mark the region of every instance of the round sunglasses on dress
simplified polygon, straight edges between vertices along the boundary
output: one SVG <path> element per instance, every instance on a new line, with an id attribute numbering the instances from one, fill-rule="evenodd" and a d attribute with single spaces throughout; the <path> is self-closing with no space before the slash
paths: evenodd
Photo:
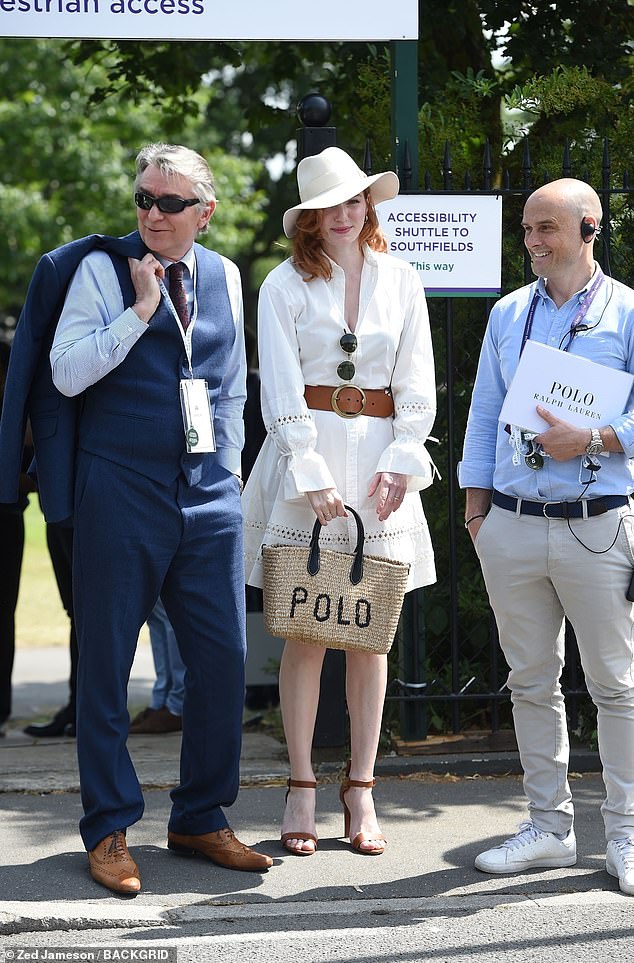
<path id="1" fill-rule="evenodd" d="M 357 339 L 355 335 L 351 333 L 344 333 L 339 342 L 340 346 L 345 353 L 350 357 L 357 349 Z M 349 381 L 355 376 L 355 365 L 351 360 L 347 360 L 340 363 L 337 368 L 337 374 L 342 380 Z"/>
<path id="2" fill-rule="evenodd" d="M 184 199 L 175 195 L 164 195 L 160 197 L 156 197 L 144 192 L 139 191 L 135 193 L 134 200 L 137 207 L 146 211 L 150 211 L 155 204 L 161 213 L 170 214 L 180 213 L 186 208 L 200 203 L 199 198 Z"/>

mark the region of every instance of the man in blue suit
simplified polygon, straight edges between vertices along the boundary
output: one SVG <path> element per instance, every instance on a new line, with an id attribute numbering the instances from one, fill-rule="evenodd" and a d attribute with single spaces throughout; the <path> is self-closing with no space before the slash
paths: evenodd
<path id="1" fill-rule="evenodd" d="M 194 242 L 206 228 L 216 205 L 212 175 L 203 157 L 182 146 L 155 144 L 144 148 L 137 157 L 135 193 L 139 234 L 130 236 L 142 248 L 131 258 L 100 243 L 82 258 L 67 291 L 50 352 L 53 384 L 66 399 L 81 397 L 75 457 L 73 583 L 79 648 L 77 734 L 83 816 L 80 826 L 93 878 L 116 892 L 137 893 L 141 887 L 138 869 L 127 848 L 125 831 L 143 815 L 143 796 L 125 744 L 128 732 L 127 685 L 139 631 L 160 595 L 176 634 L 186 670 L 180 784 L 173 792 L 167 846 L 177 853 L 202 856 L 229 868 L 264 872 L 273 861 L 236 840 L 223 811 L 237 797 L 244 685 L 245 628 L 239 473 L 245 393 L 245 362 L 240 278 L 235 264 Z"/>

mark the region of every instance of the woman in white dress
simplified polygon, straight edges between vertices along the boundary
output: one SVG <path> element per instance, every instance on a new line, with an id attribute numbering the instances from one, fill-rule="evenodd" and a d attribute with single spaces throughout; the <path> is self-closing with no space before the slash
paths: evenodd
<path id="1" fill-rule="evenodd" d="M 247 583 L 262 586 L 261 544 L 309 544 L 316 515 L 322 525 L 321 546 L 350 553 L 356 541 L 356 525 L 343 504 L 356 508 L 366 528 L 366 553 L 408 562 L 410 566 L 408 590 L 435 582 L 433 551 L 419 493 L 433 481 L 434 467 L 424 446 L 435 418 L 436 404 L 433 356 L 426 303 L 419 277 L 409 264 L 385 253 L 387 245 L 376 215 L 375 204 L 397 195 L 400 183 L 392 171 L 367 177 L 343 150 L 333 147 L 299 162 L 297 173 L 301 203 L 284 213 L 283 230 L 293 241 L 293 256 L 274 269 L 264 281 L 259 296 L 258 333 L 263 418 L 268 434 L 243 493 Z M 312 855 L 318 846 L 315 819 L 315 782 L 311 754 L 324 649 L 287 641 L 281 661 L 279 681 L 281 708 L 291 770 L 281 837 L 283 847 L 294 855 Z M 376 856 L 386 849 L 371 797 L 387 678 L 387 656 L 356 652 L 346 652 L 346 696 L 350 723 L 351 761 L 341 789 L 345 833 L 356 852 Z"/>

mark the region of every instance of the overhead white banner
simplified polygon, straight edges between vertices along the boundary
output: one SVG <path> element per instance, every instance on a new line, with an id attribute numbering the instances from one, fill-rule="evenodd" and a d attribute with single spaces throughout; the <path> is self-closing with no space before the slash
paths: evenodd
<path id="1" fill-rule="evenodd" d="M 396 4 L 387 4 L 382 0 L 321 0 L 312 8 L 292 0 L 240 0 L 234 4 L 221 0 L 0 0 L 0 37 L 98 38 L 164 40 L 309 40 L 357 41 L 418 39 L 418 0 L 401 0 Z"/>
<path id="2" fill-rule="evenodd" d="M 401 195 L 377 206 L 380 225 L 388 238 L 388 252 L 410 262 L 419 273 L 428 296 L 499 296 L 501 287 L 502 217 L 502 195 L 452 194 L 424 194 Z"/>

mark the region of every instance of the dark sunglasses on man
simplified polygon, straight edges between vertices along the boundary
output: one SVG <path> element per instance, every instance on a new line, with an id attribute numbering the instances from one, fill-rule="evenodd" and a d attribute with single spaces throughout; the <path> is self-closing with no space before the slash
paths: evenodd
<path id="1" fill-rule="evenodd" d="M 150 211 L 155 204 L 161 213 L 168 214 L 173 214 L 180 213 L 186 208 L 201 203 L 198 198 L 184 199 L 175 195 L 166 195 L 159 197 L 155 197 L 147 193 L 139 191 L 135 193 L 134 200 L 137 207 L 146 211 Z"/>

